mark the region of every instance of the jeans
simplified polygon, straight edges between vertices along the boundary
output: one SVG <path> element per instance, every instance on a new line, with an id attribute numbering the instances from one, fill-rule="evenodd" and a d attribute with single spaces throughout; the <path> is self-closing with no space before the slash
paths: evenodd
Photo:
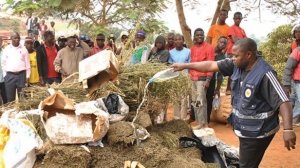
<path id="1" fill-rule="evenodd" d="M 293 124 L 296 124 L 300 117 L 300 83 L 294 83 L 295 99 L 295 104 L 293 110 Z"/>
<path id="2" fill-rule="evenodd" d="M 206 94 L 206 90 L 204 86 L 205 82 L 206 81 L 193 81 L 192 84 L 192 105 L 194 109 L 195 116 L 195 120 L 200 124 L 207 124 L 207 105 Z"/>

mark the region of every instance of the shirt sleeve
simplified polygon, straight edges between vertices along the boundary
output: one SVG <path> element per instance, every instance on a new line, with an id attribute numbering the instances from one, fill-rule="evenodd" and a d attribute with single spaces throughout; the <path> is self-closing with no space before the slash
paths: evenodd
<path id="1" fill-rule="evenodd" d="M 294 70 L 296 67 L 298 63 L 298 61 L 290 57 L 289 57 L 284 70 L 284 74 L 282 80 L 283 85 L 286 86 L 291 86 L 292 75 L 293 75 Z"/>
<path id="2" fill-rule="evenodd" d="M 3 72 L 3 77 L 7 76 L 6 75 L 6 63 L 7 57 L 8 53 L 7 55 L 7 51 L 8 50 L 4 49 L 1 59 L 1 65 Z"/>
<path id="3" fill-rule="evenodd" d="M 233 73 L 234 65 L 232 59 L 228 58 L 218 61 L 217 62 L 218 67 L 220 72 L 221 72 L 223 76 L 231 76 Z"/>
<path id="4" fill-rule="evenodd" d="M 60 50 L 57 55 L 55 59 L 53 65 L 54 63 L 54 67 L 56 72 L 61 72 L 59 71 L 63 68 L 61 66 L 62 62 L 62 58 L 61 57 L 62 53 L 61 55 L 62 51 L 63 50 Z"/>
<path id="5" fill-rule="evenodd" d="M 268 71 L 270 72 L 267 72 L 265 76 L 264 76 L 260 85 L 260 92 L 263 97 L 273 109 L 278 109 L 280 105 L 284 102 L 288 102 L 289 100 L 280 83 L 276 75 L 273 71 Z"/>

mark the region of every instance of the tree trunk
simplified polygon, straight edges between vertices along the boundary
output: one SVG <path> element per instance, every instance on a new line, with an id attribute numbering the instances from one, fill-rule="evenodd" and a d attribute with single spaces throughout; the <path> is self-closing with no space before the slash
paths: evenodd
<path id="1" fill-rule="evenodd" d="M 224 9 L 228 11 L 230 10 L 230 0 L 218 0 L 217 8 L 216 8 L 211 24 L 212 25 L 216 24 L 219 14 L 221 9 Z"/>
<path id="2" fill-rule="evenodd" d="M 218 18 L 221 8 L 223 1 L 224 0 L 218 0 L 217 6 L 212 20 L 211 25 L 212 25 L 216 24 Z"/>
<path id="3" fill-rule="evenodd" d="M 193 44 L 191 34 L 191 30 L 187 24 L 186 21 L 183 8 L 183 4 L 182 0 L 176 0 L 176 5 L 178 17 L 180 25 L 182 32 L 183 35 L 186 43 L 188 47 L 191 47 Z"/>

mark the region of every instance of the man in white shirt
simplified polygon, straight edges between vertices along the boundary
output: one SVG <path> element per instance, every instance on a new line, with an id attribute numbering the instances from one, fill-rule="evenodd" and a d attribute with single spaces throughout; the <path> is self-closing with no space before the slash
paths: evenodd
<path id="1" fill-rule="evenodd" d="M 29 59 L 28 52 L 25 47 L 20 44 L 20 37 L 19 33 L 15 32 L 14 31 L 11 35 L 11 44 L 9 45 L 4 49 L 3 54 L 1 60 L 1 64 L 3 69 L 3 73 L 7 98 L 7 101 L 10 102 L 15 100 L 16 92 L 16 88 L 18 91 L 18 93 L 21 92 L 22 88 L 24 88 L 27 81 L 28 81 L 30 74 L 30 64 Z"/>

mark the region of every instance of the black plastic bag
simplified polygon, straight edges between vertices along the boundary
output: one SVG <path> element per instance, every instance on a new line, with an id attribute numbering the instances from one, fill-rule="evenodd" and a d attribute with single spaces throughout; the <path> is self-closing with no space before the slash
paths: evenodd
<path id="1" fill-rule="evenodd" d="M 179 140 L 180 146 L 185 147 L 183 148 L 195 146 L 202 151 L 202 155 L 201 160 L 205 163 L 215 163 L 219 164 L 221 168 L 226 168 L 226 166 L 217 149 L 216 146 L 208 147 L 204 146 L 201 141 L 201 140 L 194 138 L 184 137 L 180 137 Z"/>
<path id="2" fill-rule="evenodd" d="M 112 94 L 114 93 L 110 94 L 105 98 L 103 98 L 103 101 L 107 109 L 110 114 L 116 114 L 120 113 L 118 111 L 119 98 L 117 94 Z"/>

